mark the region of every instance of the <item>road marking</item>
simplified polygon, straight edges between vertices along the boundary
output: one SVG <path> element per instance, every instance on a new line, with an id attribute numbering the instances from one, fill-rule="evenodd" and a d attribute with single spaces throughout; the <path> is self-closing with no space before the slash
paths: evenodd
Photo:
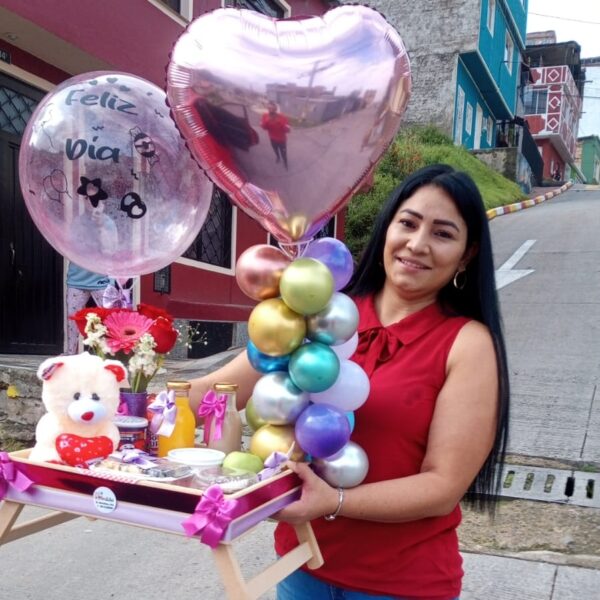
<path id="1" fill-rule="evenodd" d="M 523 257 L 536 241 L 537 240 L 528 240 L 521 245 L 521 246 L 509 259 L 496 270 L 496 289 L 498 290 L 534 272 L 534 269 L 526 269 L 516 270 L 513 268 Z"/>

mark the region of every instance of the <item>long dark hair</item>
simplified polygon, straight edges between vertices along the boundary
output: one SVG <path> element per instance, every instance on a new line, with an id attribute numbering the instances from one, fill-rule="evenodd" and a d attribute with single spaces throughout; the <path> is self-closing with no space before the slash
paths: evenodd
<path id="1" fill-rule="evenodd" d="M 370 239 L 360 259 L 352 279 L 344 291 L 350 295 L 365 296 L 379 292 L 383 287 L 386 276 L 383 265 L 383 252 L 387 230 L 400 206 L 420 188 L 426 185 L 436 185 L 451 197 L 467 226 L 467 249 L 475 244 L 478 251 L 466 266 L 466 284 L 460 291 L 450 282 L 438 293 L 438 300 L 445 311 L 474 319 L 486 325 L 493 337 L 499 378 L 497 427 L 494 445 L 483 466 L 468 490 L 465 500 L 478 510 L 486 509 L 493 514 L 500 489 L 502 468 L 504 464 L 508 435 L 509 403 L 509 381 L 506 352 L 496 290 L 489 224 L 481 196 L 473 180 L 466 173 L 455 171 L 451 166 L 438 164 L 422 168 L 405 179 L 391 194 L 377 217 Z"/>

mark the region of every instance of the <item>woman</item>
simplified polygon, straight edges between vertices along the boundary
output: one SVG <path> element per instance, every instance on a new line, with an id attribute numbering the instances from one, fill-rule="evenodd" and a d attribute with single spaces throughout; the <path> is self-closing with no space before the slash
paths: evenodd
<path id="1" fill-rule="evenodd" d="M 294 572 L 278 586 L 278 600 L 386 598 L 452 600 L 460 594 L 462 571 L 456 530 L 461 518 L 459 503 L 465 494 L 478 507 L 493 510 L 506 443 L 509 395 L 505 353 L 496 294 L 489 228 L 480 194 L 470 177 L 444 165 L 432 165 L 415 173 L 393 192 L 379 215 L 370 240 L 347 291 L 356 301 L 360 311 L 359 346 L 353 358 L 370 376 L 371 392 L 367 402 L 355 412 L 356 425 L 351 438 L 366 450 L 371 465 L 365 482 L 353 489 L 337 490 L 315 475 L 307 464 L 290 463 L 303 482 L 301 499 L 277 513 L 276 551 L 283 555 L 297 543 L 290 525 L 310 519 L 326 563 L 319 570 Z M 245 394 L 251 392 L 251 381 L 256 380 L 243 353 L 218 374 L 242 382 Z"/>

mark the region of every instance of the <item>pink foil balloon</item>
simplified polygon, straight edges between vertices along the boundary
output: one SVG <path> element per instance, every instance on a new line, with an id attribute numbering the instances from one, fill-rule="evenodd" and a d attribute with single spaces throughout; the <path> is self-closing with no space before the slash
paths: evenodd
<path id="1" fill-rule="evenodd" d="M 409 98 L 411 85 L 409 60 L 400 37 L 380 13 L 363 6 L 351 5 L 332 9 L 322 16 L 295 20 L 276 20 L 248 10 L 218 9 L 195 19 L 175 44 L 167 74 L 167 96 L 175 120 L 190 149 L 211 179 L 230 194 L 232 200 L 284 244 L 310 240 L 349 200 L 371 172 L 394 137 Z"/>
<path id="2" fill-rule="evenodd" d="M 164 91 L 148 81 L 127 73 L 93 72 L 74 77 L 59 85 L 43 99 L 30 119 L 23 136 L 19 159 L 19 175 L 24 200 L 36 226 L 55 249 L 75 263 L 91 271 L 124 278 L 156 271 L 172 262 L 186 250 L 196 237 L 206 217 L 211 200 L 212 184 L 193 159 L 169 114 Z"/>
<path id="3" fill-rule="evenodd" d="M 291 259 L 286 256 L 279 248 L 265 244 L 261 244 L 250 247 L 240 255 L 236 264 L 236 280 L 241 290 L 248 296 L 256 300 L 263 300 L 279 296 L 279 282 L 284 269 L 291 263 Z"/>

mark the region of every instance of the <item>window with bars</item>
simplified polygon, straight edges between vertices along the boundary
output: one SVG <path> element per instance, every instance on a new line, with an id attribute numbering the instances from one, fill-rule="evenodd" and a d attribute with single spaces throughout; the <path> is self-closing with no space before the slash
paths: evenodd
<path id="1" fill-rule="evenodd" d="M 276 18 L 282 18 L 286 15 L 280 4 L 272 0 L 229 0 L 224 4 L 228 7 L 241 8 L 249 9 Z"/>
<path id="2" fill-rule="evenodd" d="M 215 185 L 213 192 L 210 209 L 202 229 L 192 244 L 182 256 L 186 258 L 225 268 L 232 268 L 231 259 L 232 233 L 232 205 L 227 195 Z"/>
<path id="3" fill-rule="evenodd" d="M 0 130 L 11 134 L 20 135 L 24 132 L 25 127 L 37 104 L 36 101 L 7 87 L 0 85 Z"/>

